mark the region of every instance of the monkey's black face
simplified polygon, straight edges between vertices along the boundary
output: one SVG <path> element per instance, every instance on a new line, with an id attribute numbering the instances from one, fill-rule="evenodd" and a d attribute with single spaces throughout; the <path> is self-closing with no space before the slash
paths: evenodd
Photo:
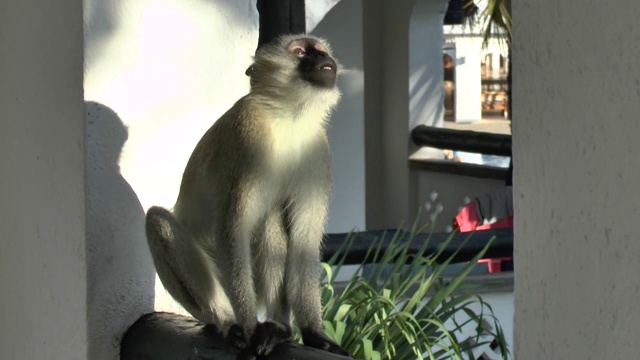
<path id="1" fill-rule="evenodd" d="M 299 59 L 298 69 L 303 79 L 316 86 L 324 88 L 334 88 L 337 77 L 337 64 L 328 53 L 326 48 L 320 43 L 312 39 L 299 39 L 294 41 L 287 46 L 288 51 Z"/>

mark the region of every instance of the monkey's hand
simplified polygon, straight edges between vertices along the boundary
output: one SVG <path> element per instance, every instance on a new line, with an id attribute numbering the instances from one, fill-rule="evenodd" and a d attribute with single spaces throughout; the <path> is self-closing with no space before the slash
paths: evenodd
<path id="1" fill-rule="evenodd" d="M 292 335 L 292 331 L 290 327 L 282 323 L 266 321 L 266 322 L 258 324 L 255 331 L 250 340 L 248 347 L 238 355 L 237 359 L 240 360 L 256 359 L 256 357 L 262 357 L 270 354 L 278 344 L 285 342 L 291 339 Z"/>
<path id="2" fill-rule="evenodd" d="M 337 344 L 329 339 L 324 333 L 310 328 L 301 330 L 303 341 L 303 343 L 307 346 L 342 355 L 349 356 L 351 355 L 343 349 Z"/>

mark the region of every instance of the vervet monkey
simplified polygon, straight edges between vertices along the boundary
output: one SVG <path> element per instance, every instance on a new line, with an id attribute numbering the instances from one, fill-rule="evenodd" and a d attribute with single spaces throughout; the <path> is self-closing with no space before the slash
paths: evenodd
<path id="1" fill-rule="evenodd" d="M 293 36 L 281 37 L 257 50 L 253 64 L 247 71 L 251 84 L 250 92 L 235 103 L 204 135 L 195 148 L 184 171 L 178 199 L 172 212 L 160 207 L 149 208 L 146 218 L 146 231 L 149 245 L 159 277 L 169 293 L 195 317 L 208 324 L 215 324 L 239 350 L 257 357 L 269 354 L 275 345 L 291 338 L 290 316 L 292 312 L 306 345 L 342 354 L 347 353 L 324 335 L 320 295 L 321 255 L 322 239 L 331 187 L 329 146 L 325 126 L 331 111 L 339 101 L 340 93 L 336 86 L 338 66 L 326 41 L 309 35 Z M 266 321 L 257 323 L 258 308 L 265 311 Z"/>

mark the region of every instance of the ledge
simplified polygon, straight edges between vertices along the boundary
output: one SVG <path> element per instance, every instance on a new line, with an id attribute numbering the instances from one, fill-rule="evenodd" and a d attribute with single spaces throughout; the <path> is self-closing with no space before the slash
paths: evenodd
<path id="1" fill-rule="evenodd" d="M 435 159 L 408 159 L 408 165 L 409 169 L 423 171 L 427 171 L 473 177 L 499 180 L 506 181 L 509 176 L 509 172 L 508 168 L 499 167 L 460 162 L 456 162 L 451 160 Z"/>
<path id="2" fill-rule="evenodd" d="M 497 293 L 512 292 L 514 291 L 514 271 L 509 271 L 507 272 L 502 272 L 485 274 L 469 275 L 463 282 L 464 285 L 458 288 L 455 293 L 457 295 L 470 294 L 477 295 Z M 447 277 L 443 280 L 447 282 Z"/>
<path id="3" fill-rule="evenodd" d="M 134 323 L 127 331 L 122 339 L 120 356 L 120 360 L 235 360 L 236 356 L 227 343 L 213 326 L 206 325 L 192 318 L 180 315 L 168 313 L 151 313 L 143 316 Z M 343 360 L 351 358 L 292 343 L 284 343 L 276 347 L 272 354 L 260 359 L 285 360 L 303 359 L 314 360 Z"/>

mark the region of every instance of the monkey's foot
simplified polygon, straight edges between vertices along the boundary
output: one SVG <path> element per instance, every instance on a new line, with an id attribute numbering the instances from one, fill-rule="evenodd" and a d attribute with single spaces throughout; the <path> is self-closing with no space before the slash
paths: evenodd
<path id="1" fill-rule="evenodd" d="M 329 339 L 324 333 L 312 329 L 307 328 L 301 330 L 303 341 L 303 343 L 307 346 L 342 355 L 349 356 L 351 355 L 343 349 L 337 344 Z"/>
<path id="2" fill-rule="evenodd" d="M 256 329 L 250 341 L 250 346 L 241 353 L 238 357 L 238 359 L 252 359 L 269 355 L 274 349 L 278 345 L 291 339 L 292 335 L 292 331 L 290 327 L 282 323 L 266 321 L 257 325 Z"/>
<path id="3" fill-rule="evenodd" d="M 242 328 L 239 325 L 235 324 L 230 327 L 230 328 L 226 337 L 226 341 L 231 344 L 235 352 L 239 353 L 246 349 L 247 345 Z"/>

